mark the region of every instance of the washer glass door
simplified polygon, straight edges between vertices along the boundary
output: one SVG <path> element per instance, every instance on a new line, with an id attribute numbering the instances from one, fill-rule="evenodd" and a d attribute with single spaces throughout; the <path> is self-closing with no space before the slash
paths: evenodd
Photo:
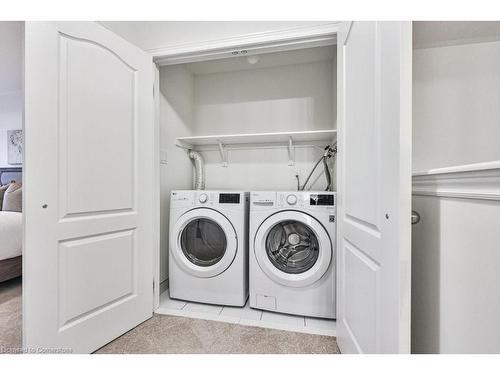
<path id="1" fill-rule="evenodd" d="M 312 284 L 322 278 L 329 268 L 333 257 L 333 246 L 327 231 L 319 221 L 304 212 L 286 210 L 273 214 L 263 221 L 256 233 L 254 241 L 254 252 L 258 265 L 269 278 L 282 285 L 296 287 L 304 287 Z"/>
<path id="2" fill-rule="evenodd" d="M 266 239 L 266 247 L 267 255 L 273 265 L 283 272 L 290 274 L 298 274 L 303 273 L 312 268 L 318 259 L 319 255 L 319 242 L 317 236 L 310 227 L 299 221 L 287 220 L 275 224 L 270 230 Z"/>

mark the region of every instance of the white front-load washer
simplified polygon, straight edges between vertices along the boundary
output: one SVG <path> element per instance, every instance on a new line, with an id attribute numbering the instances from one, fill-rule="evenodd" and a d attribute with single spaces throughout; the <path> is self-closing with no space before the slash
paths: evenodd
<path id="1" fill-rule="evenodd" d="M 248 219 L 249 193 L 236 191 L 172 191 L 170 204 L 169 257 L 169 292 L 171 298 L 213 304 L 236 306 L 244 306 L 248 297 Z"/>
<path id="2" fill-rule="evenodd" d="M 336 192 L 265 192 L 261 191 L 250 193 L 250 260 L 249 265 L 250 275 L 250 306 L 254 308 L 306 316 L 336 319 L 335 265 L 336 215 Z"/>

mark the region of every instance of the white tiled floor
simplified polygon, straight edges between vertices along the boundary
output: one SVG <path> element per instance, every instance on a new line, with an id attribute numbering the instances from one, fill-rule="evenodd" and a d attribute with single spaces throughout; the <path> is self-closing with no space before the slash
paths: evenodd
<path id="1" fill-rule="evenodd" d="M 159 314 L 171 315 L 210 320 L 253 326 L 299 332 L 332 336 L 336 336 L 336 320 L 322 319 L 291 315 L 259 310 L 250 308 L 248 302 L 244 308 L 203 304 L 170 299 L 167 289 L 160 297 L 160 306 L 155 312 Z"/>

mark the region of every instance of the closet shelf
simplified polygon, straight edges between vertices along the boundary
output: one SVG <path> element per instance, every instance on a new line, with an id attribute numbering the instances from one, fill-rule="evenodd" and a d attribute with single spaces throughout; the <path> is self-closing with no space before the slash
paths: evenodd
<path id="1" fill-rule="evenodd" d="M 324 146 L 333 141 L 336 136 L 336 130 L 312 130 L 310 131 L 278 132 L 270 133 L 235 134 L 227 135 L 216 135 L 185 137 L 180 137 L 176 138 L 176 146 L 186 149 L 191 149 L 200 151 L 217 150 L 220 152 L 223 166 L 227 166 L 227 150 L 231 149 L 246 148 L 250 149 L 257 148 L 279 148 L 284 147 L 288 148 L 289 165 L 294 165 L 294 150 L 295 146 L 307 147 L 308 146 Z"/>
<path id="2" fill-rule="evenodd" d="M 311 131 L 277 132 L 271 133 L 236 134 L 222 135 L 195 136 L 191 137 L 180 137 L 176 138 L 178 147 L 188 148 L 192 149 L 201 146 L 218 146 L 219 142 L 228 146 L 232 145 L 253 144 L 257 145 L 262 144 L 283 143 L 288 144 L 290 138 L 295 142 L 331 141 L 336 136 L 336 130 L 313 130 Z"/>

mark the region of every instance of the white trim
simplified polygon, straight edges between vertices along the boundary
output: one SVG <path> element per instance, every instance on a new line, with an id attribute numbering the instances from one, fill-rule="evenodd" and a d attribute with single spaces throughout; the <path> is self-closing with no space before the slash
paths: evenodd
<path id="1" fill-rule="evenodd" d="M 242 35 L 225 38 L 192 43 L 177 44 L 169 45 L 160 48 L 150 49 L 146 51 L 152 54 L 155 62 L 160 65 L 168 65 L 233 57 L 231 53 L 234 49 L 245 49 L 248 55 L 267 52 L 273 52 L 318 46 L 331 45 L 336 44 L 336 35 L 343 22 L 330 22 L 322 24 L 256 33 Z"/>
<path id="2" fill-rule="evenodd" d="M 494 43 L 500 41 L 500 36 L 496 35 L 486 36 L 467 38 L 452 39 L 432 41 L 424 43 L 417 43 L 412 47 L 416 50 L 423 49 L 427 49 L 449 47 L 461 46 L 465 45 L 487 43 Z"/>
<path id="3" fill-rule="evenodd" d="M 160 285 L 160 267 L 161 251 L 160 234 L 161 230 L 160 225 L 161 218 L 160 205 L 160 191 L 161 187 L 160 170 L 160 86 L 159 79 L 160 79 L 158 66 L 154 63 L 152 64 L 153 82 L 154 129 L 154 139 L 153 182 L 153 208 L 154 222 L 153 233 L 153 281 L 155 288 L 153 298 L 153 310 L 159 307 L 161 290 Z"/>
<path id="4" fill-rule="evenodd" d="M 415 177 L 427 175 L 446 174 L 460 172 L 472 172 L 484 170 L 500 169 L 500 159 L 499 161 L 495 161 L 478 163 L 461 165 L 456 166 L 433 169 L 426 170 L 420 171 L 416 171 L 412 173 L 412 176 Z"/>
<path id="5" fill-rule="evenodd" d="M 418 172 L 413 174 L 413 195 L 470 199 L 493 200 L 500 200 L 500 161 L 464 165 Z"/>

